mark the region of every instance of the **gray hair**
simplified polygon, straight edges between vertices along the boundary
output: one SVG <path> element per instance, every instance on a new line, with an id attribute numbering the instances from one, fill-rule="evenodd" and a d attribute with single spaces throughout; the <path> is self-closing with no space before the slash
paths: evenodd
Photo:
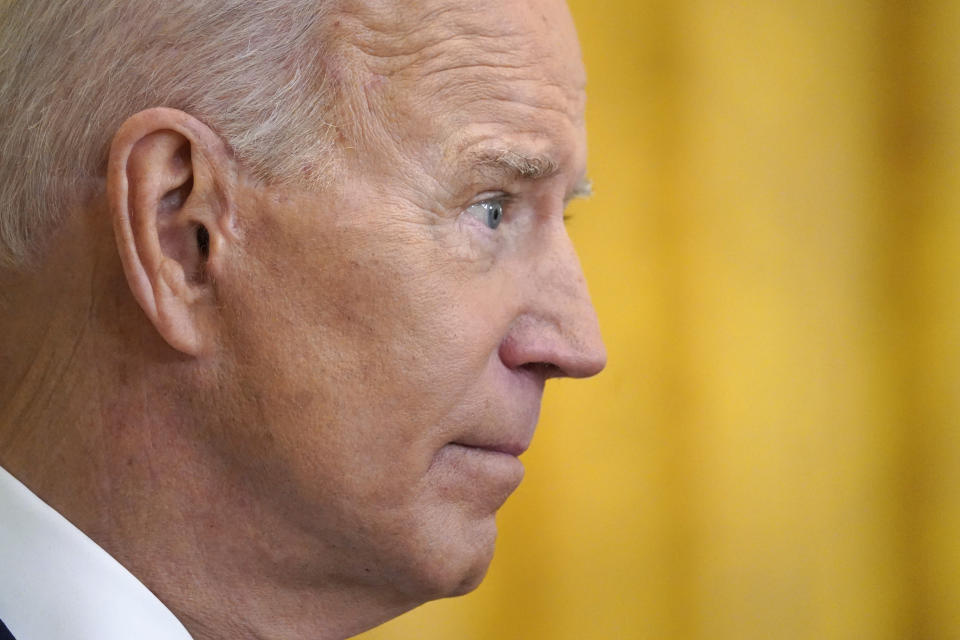
<path id="1" fill-rule="evenodd" d="M 258 177 L 267 181 L 317 179 L 330 169 L 337 135 L 329 121 L 334 92 L 324 70 L 323 38 L 318 37 L 332 2 L 319 0 L 0 0 L 0 267 L 16 268 L 29 260 L 44 232 L 54 229 L 66 213 L 102 190 L 111 136 L 127 117 L 148 107 L 165 106 L 186 111 L 216 131 L 232 149 L 238 161 Z"/>

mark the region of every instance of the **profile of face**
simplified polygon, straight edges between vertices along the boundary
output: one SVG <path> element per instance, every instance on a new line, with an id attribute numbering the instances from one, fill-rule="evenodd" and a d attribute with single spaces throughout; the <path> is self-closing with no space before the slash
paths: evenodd
<path id="1" fill-rule="evenodd" d="M 321 575 L 345 585 L 382 591 L 401 603 L 463 593 L 479 584 L 493 555 L 496 512 L 524 475 L 519 456 L 531 443 L 547 378 L 592 376 L 604 368 L 605 354 L 583 276 L 564 223 L 564 208 L 585 184 L 584 74 L 572 21 L 562 0 L 495 0 L 479 4 L 434 0 L 405 4 L 401 13 L 384 3 L 363 3 L 336 19 L 337 55 L 356 87 L 349 108 L 357 119 L 335 183 L 318 190 L 250 182 L 237 197 L 236 226 L 242 249 L 222 256 L 217 266 L 218 301 L 225 311 L 211 397 L 217 397 L 205 441 L 230 474 L 290 529 L 261 542 L 287 574 L 300 574 L 305 583 Z"/>

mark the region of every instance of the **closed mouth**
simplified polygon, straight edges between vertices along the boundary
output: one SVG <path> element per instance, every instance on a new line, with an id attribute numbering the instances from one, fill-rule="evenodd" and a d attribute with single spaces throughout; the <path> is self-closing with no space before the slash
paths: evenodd
<path id="1" fill-rule="evenodd" d="M 492 453 L 501 454 L 518 457 L 526 451 L 527 446 L 519 443 L 504 443 L 484 445 L 471 444 L 460 442 L 454 442 L 450 444 L 462 447 Z"/>

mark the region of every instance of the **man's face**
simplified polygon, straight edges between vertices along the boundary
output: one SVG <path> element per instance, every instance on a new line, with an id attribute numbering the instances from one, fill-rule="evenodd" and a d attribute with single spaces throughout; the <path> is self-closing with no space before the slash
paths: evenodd
<path id="1" fill-rule="evenodd" d="M 490 560 L 495 536 L 494 513 L 523 478 L 519 455 L 532 439 L 546 377 L 595 375 L 606 359 L 581 270 L 562 221 L 565 203 L 584 186 L 584 74 L 571 18 L 561 0 L 499 0 L 478 4 L 437 0 L 411 3 L 374 3 L 346 12 L 330 27 L 339 44 L 331 72 L 353 93 L 348 108 L 354 119 L 341 180 L 323 192 L 258 186 L 238 203 L 238 227 L 245 249 L 218 286 L 229 315 L 224 376 L 233 394 L 233 409 L 222 414 L 227 429 L 211 440 L 224 460 L 288 529 L 263 542 L 264 550 L 310 579 L 320 573 L 328 581 L 382 588 L 414 601 L 465 592 L 478 584 Z"/>

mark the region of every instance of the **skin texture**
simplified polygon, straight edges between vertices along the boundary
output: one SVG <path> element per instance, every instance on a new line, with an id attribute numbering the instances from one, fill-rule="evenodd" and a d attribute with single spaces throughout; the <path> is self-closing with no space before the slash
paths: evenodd
<path id="1" fill-rule="evenodd" d="M 0 378 L 0 462 L 140 577 L 181 619 L 196 638 L 343 638 L 380 623 L 429 599 L 465 593 L 480 583 L 493 553 L 496 511 L 523 478 L 518 456 L 531 442 L 546 379 L 594 375 L 606 358 L 579 264 L 563 224 L 563 206 L 582 189 L 585 169 L 584 76 L 572 23 L 562 1 L 490 2 L 473 9 L 465 3 L 432 0 L 396 5 L 388 2 L 347 3 L 325 36 L 337 42 L 331 71 L 343 87 L 341 172 L 323 191 L 258 183 L 237 163 L 215 133 L 185 113 L 153 109 L 128 119 L 113 141 L 104 197 L 70 219 L 35 272 L 4 275 L 0 329 L 5 337 Z M 503 202 L 503 222 L 492 230 L 480 202 Z M 200 250 L 197 228 L 209 234 L 209 246 Z"/>

